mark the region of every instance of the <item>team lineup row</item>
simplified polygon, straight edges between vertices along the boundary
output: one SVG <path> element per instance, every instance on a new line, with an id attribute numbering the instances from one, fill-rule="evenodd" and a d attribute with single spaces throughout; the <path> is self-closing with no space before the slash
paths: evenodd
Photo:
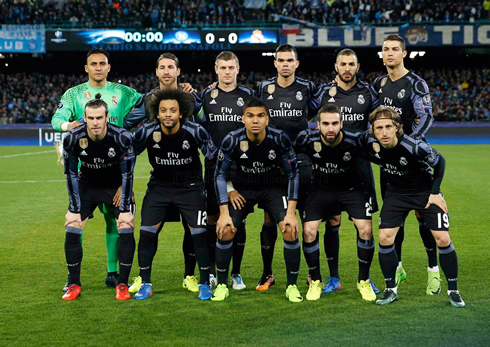
<path id="1" fill-rule="evenodd" d="M 205 187 L 208 194 L 207 209 L 197 209 L 201 218 L 193 217 L 180 210 L 184 218 L 184 227 L 189 224 L 198 263 L 202 262 L 203 250 L 196 244 L 196 239 L 204 242 L 207 246 L 212 270 L 216 262 L 218 273 L 218 285 L 213 300 L 222 300 L 229 294 L 226 285 L 228 273 L 227 263 L 229 263 L 228 255 L 233 254 L 232 282 L 234 287 L 240 285 L 239 266 L 235 261 L 241 262 L 240 249 L 236 245 L 242 246 L 241 255 L 243 255 L 243 243 L 236 240 L 244 233 L 244 226 L 237 222 L 229 225 L 236 213 L 244 214 L 250 212 L 247 204 L 260 201 L 264 196 L 245 196 L 246 188 L 263 186 L 274 187 L 269 183 L 277 181 L 278 188 L 284 180 L 277 168 L 280 165 L 276 162 L 273 166 L 274 170 L 259 160 L 253 161 L 252 150 L 264 160 L 279 161 L 289 174 L 289 183 L 281 186 L 289 189 L 288 198 L 284 192 L 269 192 L 267 201 L 258 205 L 265 210 L 264 223 L 261 238 L 264 272 L 258 288 L 265 290 L 275 283 L 271 264 L 275 240 L 277 236 L 276 222 L 284 220 L 281 228 L 286 236 L 284 241 L 286 261 L 288 273 L 288 298 L 292 301 L 300 301 L 301 297 L 295 285 L 297 274 L 296 263 L 299 269 L 300 248 L 297 236 L 299 229 L 295 216 L 293 222 L 291 212 L 295 210 L 290 204 L 296 205 L 298 194 L 297 180 L 307 184 L 313 167 L 313 181 L 322 186 L 324 191 L 333 191 L 328 183 L 335 177 L 346 177 L 348 182 L 359 186 L 357 190 L 363 197 L 362 207 L 359 211 L 347 209 L 354 200 L 359 204 L 360 196 L 352 196 L 353 201 L 329 201 L 325 202 L 329 215 L 323 217 L 321 210 L 316 212 L 307 205 L 301 208 L 304 224 L 304 251 L 310 269 L 311 283 L 307 298 L 316 299 L 322 276 L 318 276 L 320 266 L 310 265 L 310 260 L 315 264 L 314 258 L 318 248 L 317 228 L 323 218 L 328 217 L 326 238 L 334 240 L 325 244 L 333 245 L 330 250 L 334 253 L 336 248 L 337 255 L 329 264 L 331 277 L 322 290 L 329 292 L 340 288 L 338 269 L 338 229 L 340 222 L 340 209 L 346 209 L 354 221 L 359 232 L 358 245 L 358 254 L 365 253 L 365 257 L 372 259 L 374 248 L 370 218 L 366 218 L 366 211 L 372 212 L 369 199 L 373 194 L 372 174 L 369 165 L 363 164 L 365 174 L 362 180 L 351 174 L 345 174 L 345 168 L 340 168 L 335 162 L 315 163 L 315 159 L 322 156 L 320 152 L 328 139 L 334 137 L 336 142 L 341 137 L 341 143 L 358 144 L 361 137 L 352 133 L 339 131 L 336 136 L 334 130 L 328 130 L 322 138 L 320 118 L 319 122 L 320 130 L 315 134 L 307 132 L 307 119 L 315 114 L 309 110 L 317 111 L 320 106 L 329 107 L 334 103 L 341 107 L 338 111 L 330 111 L 325 113 L 342 115 L 345 121 L 343 125 L 349 129 L 358 131 L 367 128 L 368 115 L 380 102 L 385 102 L 401 115 L 400 119 L 394 120 L 394 128 L 402 128 L 415 138 L 424 136 L 432 122 L 430 99 L 425 81 L 403 67 L 403 58 L 406 54 L 403 39 L 389 36 L 383 45 L 383 50 L 389 72 L 392 65 L 394 72 L 402 75 L 386 75 L 376 81 L 373 87 L 356 80 L 356 73 L 359 67 L 355 53 L 348 49 L 340 52 L 335 65 L 338 72 L 338 80 L 316 89 L 312 83 L 295 77 L 294 73 L 299 64 L 296 50 L 288 45 L 281 45 L 276 52 L 275 66 L 278 70 L 278 77 L 262 82 L 259 88 L 258 96 L 263 101 L 263 105 L 250 106 L 249 109 L 264 108 L 263 116 L 271 127 L 267 127 L 265 139 L 276 144 L 277 148 L 265 151 L 263 146 L 252 145 L 248 132 L 243 127 L 242 122 L 246 124 L 247 115 L 243 113 L 243 106 L 252 100 L 257 103 L 252 90 L 236 85 L 236 76 L 239 70 L 238 58 L 232 52 L 223 52 L 218 56 L 215 67 L 218 77 L 218 85 L 204 90 L 200 98 L 191 90 L 194 100 L 194 107 L 189 107 L 190 102 L 188 94 L 182 94 L 184 101 L 179 104 L 179 112 L 187 117 L 194 112 L 196 121 L 203 124 L 203 128 L 192 122 L 182 122 L 181 132 L 194 134 L 194 142 L 203 141 L 203 134 L 209 134 L 211 143 L 222 144 L 222 149 L 218 157 L 218 174 L 221 168 L 227 173 L 233 157 L 232 153 L 234 148 L 240 148 L 240 165 L 236 165 L 229 178 L 225 174 L 216 176 L 216 198 L 213 200 L 215 159 L 208 158 L 206 162 Z M 130 127 L 147 116 L 148 110 L 143 105 L 150 105 L 157 94 L 156 89 L 144 97 L 126 87 L 108 82 L 107 77 L 110 67 L 105 52 L 89 52 L 86 68 L 90 80 L 85 84 L 72 88 L 63 96 L 57 112 L 53 118 L 53 126 L 60 131 L 82 126 L 80 116 L 85 113 L 85 103 L 96 93 L 102 93 L 102 99 L 107 100 L 109 122 Z M 150 277 L 151 261 L 156 250 L 155 242 L 163 219 L 161 214 L 150 212 L 145 220 L 145 206 L 165 197 L 158 195 L 167 190 L 166 185 L 175 186 L 190 184 L 196 189 L 201 185 L 194 181 L 200 177 L 198 171 L 183 171 L 176 175 L 167 167 L 187 165 L 197 161 L 178 153 L 177 148 L 175 152 L 169 151 L 153 157 L 149 154 L 150 162 L 154 168 L 151 185 L 155 183 L 155 196 L 145 197 L 143 204 L 142 227 L 140 237 L 139 252 L 144 244 L 152 251 L 138 254 L 140 270 L 141 279 L 144 283 L 139 290 L 144 292 L 137 297 L 148 297 L 151 292 Z M 404 271 L 396 255 L 401 255 L 401 243 L 393 240 L 404 221 L 405 217 L 395 217 L 398 227 L 389 228 L 392 234 L 386 240 L 380 237 L 380 263 L 382 254 L 387 254 L 390 266 L 394 264 L 394 270 L 399 274 L 389 277 L 383 272 L 387 281 L 387 288 L 392 290 L 386 290 L 382 298 L 391 302 L 396 298 L 396 286 L 391 286 L 388 280 L 403 280 Z M 160 79 L 160 90 L 177 89 L 177 77 L 180 72 L 178 60 L 173 54 L 166 53 L 161 56 L 157 62 L 156 76 Z M 451 248 L 449 238 L 446 231 L 447 237 L 422 237 L 428 251 L 429 261 L 429 270 L 429 283 L 435 294 L 440 291 L 440 280 L 437 264 L 436 245 Z M 381 171 L 387 184 L 383 185 L 389 192 L 393 184 L 389 181 L 390 175 L 410 176 L 414 172 L 426 175 L 430 182 L 438 182 L 432 176 L 427 166 L 411 171 L 404 167 L 397 169 L 389 165 Z M 303 135 L 306 147 L 310 137 L 315 139 L 313 148 L 316 152 L 308 156 L 307 151 L 298 150 L 298 158 L 290 151 L 294 158 L 286 159 L 287 153 L 282 152 L 293 139 L 296 145 Z M 164 121 L 161 125 L 151 123 L 140 128 L 136 134 L 135 143 L 138 144 L 138 134 L 146 130 L 146 139 L 160 140 L 152 144 L 152 149 L 159 147 L 169 149 L 159 144 L 163 137 L 157 129 L 165 129 Z M 113 272 L 110 263 L 106 284 L 115 282 L 127 285 L 127 277 L 122 264 L 131 264 L 124 256 L 118 253 L 120 272 L 117 280 L 117 261 Z M 359 286 L 363 298 L 374 300 L 369 278 L 369 266 L 367 270 L 360 265 Z M 450 301 L 456 306 L 464 305 L 455 286 L 449 285 Z M 431 235 L 430 229 L 440 231 L 440 229 L 433 229 L 434 224 L 431 218 L 420 215 L 420 225 Z M 358 149 L 353 148 L 342 155 L 342 162 L 356 161 Z M 441 265 L 448 278 L 447 261 L 442 262 L 443 254 L 450 254 L 449 259 L 456 259 L 456 254 L 453 250 L 443 252 L 440 247 Z M 108 224 L 108 236 L 114 228 L 114 219 L 111 215 L 111 209 L 105 207 L 105 218 Z M 91 162 L 84 165 L 82 160 L 81 177 L 84 169 L 94 168 L 96 170 L 106 169 L 105 164 Z M 123 245 L 127 250 L 131 244 L 129 232 L 123 233 L 119 230 L 121 237 L 119 248 Z M 274 196 L 279 196 L 285 216 L 279 213 L 279 204 L 272 202 Z M 190 139 L 183 139 L 179 144 L 185 152 L 190 145 Z M 234 183 L 236 189 L 227 192 L 226 179 Z M 228 194 L 231 202 L 229 213 L 230 219 L 223 225 L 227 213 Z M 209 277 L 201 275 L 200 284 L 209 286 Z M 167 184 L 162 184 L 156 176 L 157 171 L 167 179 Z M 422 187 L 427 192 L 428 182 L 408 190 L 413 192 Z M 127 201 L 129 192 L 127 185 L 123 185 L 123 196 Z M 184 282 L 193 276 L 186 275 L 189 271 L 187 264 L 193 262 L 186 259 L 186 272 Z M 448 221 L 447 211 L 440 213 L 439 219 Z M 148 116 L 154 122 L 158 120 L 158 111 Z M 322 195 L 339 198 L 337 194 L 323 194 L 315 198 L 320 202 Z M 456 276 L 450 275 L 450 284 L 456 284 L 457 270 L 456 264 Z M 211 235 L 217 233 L 218 239 L 215 243 L 209 240 Z M 75 234 L 72 229 L 67 229 L 67 240 Z M 75 286 L 73 276 L 69 276 L 67 283 Z M 421 146 L 417 140 L 410 145 L 417 149 Z M 355 217 L 361 210 L 365 211 L 364 218 Z M 393 246 L 393 250 L 389 247 L 390 252 L 384 252 L 384 246 Z M 206 153 L 213 155 L 208 142 Z M 232 225 L 236 226 L 237 233 L 231 233 Z M 371 200 L 374 210 L 377 210 L 376 201 Z M 75 261 L 70 263 L 67 252 L 67 264 L 80 263 Z M 177 205 L 176 200 L 166 204 Z M 250 165 L 241 165 L 243 161 L 249 162 Z M 344 186 L 337 184 L 335 191 Z M 192 220 L 201 224 L 190 225 Z M 235 243 L 231 242 L 230 236 L 235 237 Z M 71 244 L 81 248 L 74 240 Z M 294 167 L 299 168 L 299 173 L 295 173 Z M 127 225 L 122 222 L 125 227 L 120 229 L 128 230 Z M 433 244 L 433 248 L 427 247 L 429 242 Z M 179 194 L 169 194 L 168 196 L 175 197 Z M 80 187 L 84 186 L 80 178 Z M 407 158 L 403 157 L 404 166 Z M 212 246 L 217 245 L 216 252 Z M 412 139 L 405 134 L 404 138 Z M 394 245 L 400 248 L 395 251 Z M 434 154 L 430 158 L 440 156 Z M 306 192 L 305 188 L 298 192 Z M 313 220 L 305 220 L 309 218 L 317 218 Z M 206 270 L 200 266 L 201 272 Z M 77 183 L 72 179 L 73 186 Z M 392 117 L 397 116 L 392 111 Z M 309 199 L 303 199 L 305 204 Z M 79 282 L 79 276 L 74 279 Z M 311 205 L 316 208 L 317 203 Z M 376 159 L 381 155 L 377 153 Z M 363 181 L 362 185 L 356 183 Z M 69 266 L 70 273 L 73 268 Z M 370 260 L 365 262 L 370 265 Z M 155 204 L 161 207 L 160 203 Z M 218 226 L 216 231 L 216 221 Z M 402 192 L 407 193 L 406 189 Z"/>

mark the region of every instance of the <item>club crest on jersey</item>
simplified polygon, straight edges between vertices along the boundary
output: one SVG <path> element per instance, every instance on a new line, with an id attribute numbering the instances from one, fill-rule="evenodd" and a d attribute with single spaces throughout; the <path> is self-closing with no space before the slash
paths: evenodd
<path id="1" fill-rule="evenodd" d="M 214 145 L 213 141 L 211 140 L 209 140 L 208 143 L 208 148 L 211 150 L 213 150 L 215 146 Z"/>
<path id="2" fill-rule="evenodd" d="M 357 101 L 359 104 L 363 104 L 365 103 L 365 99 L 364 99 L 363 95 L 359 95 Z"/>
<path id="3" fill-rule="evenodd" d="M 243 107 L 244 105 L 244 101 L 242 97 L 239 97 L 237 100 L 237 104 L 239 107 Z"/>
<path id="4" fill-rule="evenodd" d="M 240 144 L 240 148 L 242 152 L 246 152 L 249 148 L 249 146 L 248 141 L 241 141 Z"/>
<path id="5" fill-rule="evenodd" d="M 158 143 L 159 142 L 161 141 L 161 133 L 159 132 L 155 132 L 157 131 L 153 132 L 153 140 Z"/>
<path id="6" fill-rule="evenodd" d="M 274 150 L 270 150 L 269 154 L 268 156 L 269 160 L 274 160 L 276 157 L 275 151 Z"/>
<path id="7" fill-rule="evenodd" d="M 184 140 L 182 147 L 185 151 L 186 150 L 190 149 L 190 145 L 188 141 L 186 140 Z"/>
<path id="8" fill-rule="evenodd" d="M 117 100 L 116 96 L 112 96 L 112 102 L 115 106 L 116 105 L 118 104 L 118 100 Z"/>
<path id="9" fill-rule="evenodd" d="M 114 148 L 110 147 L 112 148 L 109 148 L 108 155 L 111 159 L 112 158 L 116 156 L 116 152 L 115 152 Z"/>
<path id="10" fill-rule="evenodd" d="M 66 159 L 68 159 L 68 153 L 64 150 L 62 150 L 63 154 L 63 157 Z"/>
<path id="11" fill-rule="evenodd" d="M 337 88 L 334 86 L 330 88 L 329 91 L 329 95 L 333 98 L 337 93 Z"/>
<path id="12" fill-rule="evenodd" d="M 424 104 L 427 105 L 428 105 L 432 102 L 431 101 L 430 95 L 425 95 L 422 99 Z"/>
<path id="13" fill-rule="evenodd" d="M 387 80 L 387 77 L 384 77 L 381 81 L 380 86 L 382 87 L 386 84 Z"/>
<path id="14" fill-rule="evenodd" d="M 79 141 L 79 145 L 82 149 L 86 149 L 88 146 L 88 139 L 86 138 L 81 138 Z"/>
<path id="15" fill-rule="evenodd" d="M 132 155 L 134 151 L 133 148 L 133 146 L 129 146 L 127 150 L 127 154 L 130 155 Z"/>
<path id="16" fill-rule="evenodd" d="M 404 166 L 405 166 L 409 163 L 408 162 L 405 157 L 401 157 L 400 160 L 400 164 Z"/>
<path id="17" fill-rule="evenodd" d="M 268 86 L 267 91 L 269 94 L 273 94 L 275 91 L 275 86 L 276 85 L 272 84 Z"/>
<path id="18" fill-rule="evenodd" d="M 220 150 L 219 149 L 218 156 L 218 160 L 223 161 L 224 159 L 224 153 Z"/>
<path id="19" fill-rule="evenodd" d="M 401 91 L 397 94 L 398 98 L 402 99 L 405 95 L 405 89 L 401 89 L 403 90 L 399 90 Z"/>
<path id="20" fill-rule="evenodd" d="M 351 154 L 348 152 L 346 152 L 343 157 L 343 160 L 346 161 L 350 161 L 351 159 Z"/>
<path id="21" fill-rule="evenodd" d="M 63 103 L 61 102 L 59 103 L 57 108 L 60 109 L 64 107 Z"/>
<path id="22" fill-rule="evenodd" d="M 303 96 L 301 92 L 302 91 L 298 91 L 296 95 L 296 99 L 299 101 L 303 100 Z"/>
<path id="23" fill-rule="evenodd" d="M 321 143 L 317 141 L 318 142 L 314 142 L 314 149 L 316 152 L 320 152 L 322 149 Z"/>
<path id="24" fill-rule="evenodd" d="M 87 91 L 83 93 L 83 95 L 85 98 L 85 99 L 89 100 L 93 97 L 92 96 L 90 91 Z"/>

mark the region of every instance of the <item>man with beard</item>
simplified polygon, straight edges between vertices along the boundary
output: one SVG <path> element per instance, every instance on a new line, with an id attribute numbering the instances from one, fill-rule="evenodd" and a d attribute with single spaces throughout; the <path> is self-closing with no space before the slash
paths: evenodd
<path id="1" fill-rule="evenodd" d="M 365 193 L 361 184 L 357 168 L 357 160 L 361 154 L 361 148 L 356 142 L 356 136 L 352 133 L 342 129 L 341 109 L 336 104 L 326 104 L 319 109 L 318 116 L 318 129 L 312 130 L 308 129 L 300 133 L 294 144 L 296 152 L 307 154 L 313 163 L 313 180 L 308 193 L 302 218 L 304 224 L 303 251 L 310 270 L 311 282 L 306 296 L 307 300 L 318 300 L 322 292 L 320 265 L 320 256 L 318 240 L 318 228 L 321 222 L 339 208 L 347 211 L 354 223 L 358 232 L 357 245 L 359 264 L 359 270 L 357 287 L 365 301 L 374 301 L 376 297 L 369 279 L 369 272 L 374 253 L 374 242 L 371 221 L 371 210 L 369 202 L 369 195 Z"/>
<path id="2" fill-rule="evenodd" d="M 373 86 L 380 105 L 392 108 L 400 115 L 403 125 L 403 129 L 405 134 L 415 139 L 424 139 L 433 122 L 432 105 L 428 86 L 422 78 L 404 67 L 404 58 L 407 54 L 405 40 L 397 34 L 387 36 L 382 47 L 382 57 L 388 73 L 376 79 Z M 419 225 L 419 232 L 423 241 L 428 257 L 428 279 L 426 289 L 426 295 L 438 295 L 441 288 L 440 284 L 441 280 L 437 259 L 437 251 L 436 242 L 425 221 L 416 210 L 416 215 Z M 406 273 L 402 265 L 402 245 L 404 238 L 404 220 L 397 234 L 395 242 L 395 246 L 399 261 L 396 278 L 397 284 L 406 279 Z M 384 197 L 386 189 L 386 175 L 382 170 L 380 176 L 381 195 Z"/>
<path id="3" fill-rule="evenodd" d="M 369 114 L 377 105 L 378 101 L 371 86 L 357 78 L 360 67 L 356 53 L 350 49 L 343 49 L 337 54 L 335 66 L 337 74 L 336 80 L 320 87 L 316 97 L 322 106 L 333 103 L 340 107 L 343 125 L 343 129 L 353 132 L 362 132 L 367 129 Z M 341 224 L 341 208 L 329 211 L 333 213 L 326 221 L 325 225 L 324 244 L 330 275 L 322 292 L 327 293 L 342 289 L 338 267 L 339 259 L 339 232 Z M 371 213 L 377 212 L 378 208 L 373 174 L 371 164 L 362 158 L 358 158 L 358 168 L 363 174 L 358 178 L 362 179 L 364 189 L 370 196 L 369 203 L 371 207 Z M 380 292 L 371 281 L 375 293 Z"/>
<path id="4" fill-rule="evenodd" d="M 184 216 L 184 220 L 188 223 L 194 243 L 196 256 L 200 272 L 198 296 L 199 300 L 209 300 L 211 296 L 211 290 L 208 283 L 209 277 L 209 251 L 206 232 L 206 194 L 204 187 L 199 149 L 207 159 L 212 159 L 216 152 L 216 148 L 205 129 L 199 125 L 186 120 L 191 116 L 193 105 L 185 93 L 174 89 L 168 89 L 155 92 L 149 105 L 151 115 L 150 122 L 139 129 L 135 135 L 135 151 L 137 155 L 147 149 L 149 161 L 153 168 L 145 197 L 143 201 L 142 212 L 140 238 L 138 246 L 138 260 L 142 282 L 141 286 L 135 296 L 136 300 L 146 300 L 153 294 L 151 278 L 152 265 L 156 250 L 157 233 L 163 224 L 169 207 L 174 206 Z"/>
<path id="5" fill-rule="evenodd" d="M 149 104 L 154 94 L 161 90 L 182 90 L 189 93 L 184 96 L 194 105 L 193 114 L 197 114 L 200 108 L 200 98 L 188 83 L 178 83 L 178 78 L 181 72 L 179 59 L 173 53 L 163 53 L 157 60 L 155 73 L 159 83 L 159 87 L 154 89 L 145 95 L 145 105 Z M 185 266 L 182 287 L 192 292 L 199 292 L 199 282 L 194 275 L 196 261 L 192 236 L 187 222 L 182 218 L 182 224 L 184 229 L 183 250 Z M 144 115 L 130 113 L 127 118 L 128 128 L 138 125 L 143 119 L 149 118 L 149 111 L 147 108 Z M 166 222 L 176 222 L 180 221 L 179 214 L 175 207 L 172 206 L 168 208 Z M 141 275 L 133 279 L 133 283 L 129 289 L 129 293 L 137 293 L 140 288 L 142 281 Z M 164 223 L 162 223 L 156 237 L 157 238 L 154 244 L 156 248 L 155 253 L 158 247 L 158 235 Z"/>

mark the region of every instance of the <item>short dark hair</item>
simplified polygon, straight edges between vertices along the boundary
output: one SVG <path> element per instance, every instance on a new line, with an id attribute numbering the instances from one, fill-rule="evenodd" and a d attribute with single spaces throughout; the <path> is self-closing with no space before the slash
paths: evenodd
<path id="1" fill-rule="evenodd" d="M 357 54 L 351 49 L 347 48 L 345 49 L 341 49 L 343 50 L 339 51 L 336 57 L 336 62 L 338 61 L 339 57 L 343 55 L 347 56 L 351 56 L 351 55 L 355 57 L 355 58 L 358 63 L 358 59 Z"/>
<path id="2" fill-rule="evenodd" d="M 404 39 L 400 36 L 396 34 L 391 34 L 386 37 L 385 41 L 396 41 L 400 42 L 402 50 L 403 51 L 407 50 L 406 49 L 406 44 Z"/>
<path id="3" fill-rule="evenodd" d="M 267 116 L 271 116 L 270 115 L 269 109 L 266 103 L 262 100 L 258 98 L 254 97 L 247 101 L 243 109 L 243 113 L 244 115 L 247 108 L 256 107 L 263 107 L 266 111 Z"/>
<path id="4" fill-rule="evenodd" d="M 90 56 L 96 54 L 102 54 L 106 56 L 108 61 L 110 56 L 109 53 L 105 50 L 100 48 L 96 48 L 91 50 L 87 53 L 87 61 Z"/>
<path id="5" fill-rule="evenodd" d="M 150 121 L 155 121 L 158 117 L 161 100 L 174 100 L 178 101 L 180 113 L 182 114 L 182 122 L 188 119 L 192 115 L 194 106 L 193 101 L 192 95 L 188 94 L 177 89 L 168 89 L 164 90 L 160 90 L 152 93 L 148 108 L 150 112 Z"/>
<path id="6" fill-rule="evenodd" d="M 96 109 L 102 107 L 104 107 L 106 117 L 108 114 L 108 106 L 106 102 L 101 99 L 101 94 L 99 93 L 98 92 L 95 96 L 95 98 L 87 102 L 85 106 L 84 111 L 86 114 L 86 109 L 89 108 Z"/>
<path id="7" fill-rule="evenodd" d="M 215 62 L 216 67 L 217 65 L 218 60 L 222 60 L 227 61 L 234 59 L 236 60 L 236 65 L 239 66 L 239 62 L 238 58 L 233 52 L 229 51 L 224 51 L 220 53 L 217 55 Z"/>
<path id="8" fill-rule="evenodd" d="M 276 60 L 279 52 L 293 52 L 296 60 L 299 60 L 297 50 L 292 45 L 288 44 L 281 44 L 281 45 L 277 47 L 274 56 Z"/>
<path id="9" fill-rule="evenodd" d="M 403 134 L 403 126 L 401 118 L 396 111 L 392 108 L 384 106 L 379 106 L 370 114 L 369 118 L 369 122 L 371 125 L 370 129 L 370 133 L 373 134 L 374 132 L 373 128 L 375 120 L 384 119 L 391 119 L 395 127 L 397 127 L 397 134 L 396 132 L 397 137 L 401 137 Z"/>
<path id="10" fill-rule="evenodd" d="M 328 103 L 324 105 L 318 110 L 318 122 L 321 122 L 321 114 L 324 113 L 335 113 L 339 114 L 340 119 L 342 122 L 342 116 L 340 107 L 336 104 L 332 103 Z"/>
<path id="11" fill-rule="evenodd" d="M 174 54 L 166 52 L 166 53 L 161 54 L 157 60 L 156 64 L 156 68 L 158 68 L 159 64 L 159 62 L 163 59 L 168 59 L 173 60 L 176 64 L 177 69 L 181 68 L 180 67 L 180 63 L 179 60 Z"/>

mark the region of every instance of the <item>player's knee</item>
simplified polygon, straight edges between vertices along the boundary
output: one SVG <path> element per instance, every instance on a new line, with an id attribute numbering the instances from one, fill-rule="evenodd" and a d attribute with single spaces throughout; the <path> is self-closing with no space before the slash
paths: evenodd
<path id="1" fill-rule="evenodd" d="M 379 243 L 384 246 L 388 246 L 393 244 L 394 242 L 395 236 L 393 235 L 390 234 L 392 233 L 385 232 L 382 230 L 380 230 L 379 239 Z"/>
<path id="2" fill-rule="evenodd" d="M 450 237 L 448 232 L 442 231 L 436 232 L 438 231 L 434 232 L 433 231 L 433 235 L 435 240 L 438 247 L 445 247 L 449 246 L 451 242 Z"/>
<path id="3" fill-rule="evenodd" d="M 293 231 L 293 228 L 289 227 L 291 226 L 286 226 L 285 228 L 285 232 L 282 233 L 284 241 L 294 241 L 297 239 L 297 235 L 295 238 Z M 314 240 L 316 237 L 315 235 L 315 237 Z"/>
<path id="4" fill-rule="evenodd" d="M 237 232 L 233 232 L 230 226 L 226 226 L 222 231 L 220 239 L 224 241 L 229 241 L 233 239 L 236 233 Z"/>
<path id="5" fill-rule="evenodd" d="M 274 219 L 271 217 L 269 213 L 265 212 L 264 213 L 264 223 L 269 223 L 267 224 L 275 223 Z"/>
<path id="6" fill-rule="evenodd" d="M 373 236 L 371 223 L 363 223 L 362 225 L 358 226 L 359 236 L 362 239 L 366 240 L 370 240 L 372 237 Z"/>
<path id="7" fill-rule="evenodd" d="M 332 216 L 327 219 L 326 223 L 331 226 L 336 226 L 340 224 L 341 222 L 341 215 L 336 215 L 338 216 Z"/>
<path id="8" fill-rule="evenodd" d="M 304 223 L 303 234 L 304 241 L 309 243 L 314 241 L 316 239 L 317 233 L 318 231 L 316 227 L 310 223 Z"/>

